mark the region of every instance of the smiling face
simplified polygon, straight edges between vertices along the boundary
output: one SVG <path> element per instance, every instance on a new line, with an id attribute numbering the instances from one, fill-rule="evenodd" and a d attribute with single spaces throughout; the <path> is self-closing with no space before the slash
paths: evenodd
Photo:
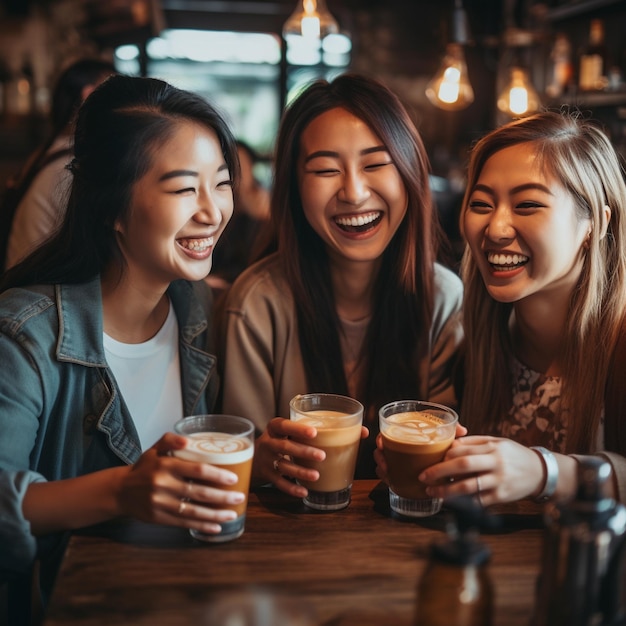
<path id="1" fill-rule="evenodd" d="M 178 125 L 169 140 L 152 153 L 150 169 L 134 186 L 130 208 L 125 218 L 116 224 L 119 244 L 130 274 L 150 284 L 167 285 L 175 279 L 199 280 L 205 278 L 211 269 L 213 249 L 233 212 L 233 195 L 230 174 L 216 134 L 200 125 L 187 122 Z"/>
<path id="2" fill-rule="evenodd" d="M 485 163 L 473 189 L 463 215 L 463 224 L 465 236 L 489 294 L 496 300 L 502 302 L 515 302 L 539 296 L 569 298 L 581 273 L 583 261 L 583 244 L 591 228 L 591 220 L 579 217 L 572 195 L 538 162 L 533 144 L 523 143 L 497 151 Z"/>
<path id="3" fill-rule="evenodd" d="M 308 222 L 325 244 L 332 262 L 343 261 L 373 262 L 380 258 L 406 214 L 408 199 L 407 191 L 398 171 L 383 143 L 362 120 L 342 108 L 334 108 L 316 117 L 302 133 L 298 163 L 298 180 L 303 209 Z"/>

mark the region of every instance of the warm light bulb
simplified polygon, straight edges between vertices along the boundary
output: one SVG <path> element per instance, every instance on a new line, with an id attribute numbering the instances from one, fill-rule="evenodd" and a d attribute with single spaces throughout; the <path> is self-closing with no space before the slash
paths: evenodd
<path id="1" fill-rule="evenodd" d="M 511 77 L 509 82 L 498 98 L 497 107 L 503 112 L 513 117 L 527 115 L 538 110 L 540 106 L 539 96 L 533 87 L 525 70 L 518 67 L 511 68 Z"/>
<path id="2" fill-rule="evenodd" d="M 523 114 L 528 111 L 529 103 L 528 93 L 526 89 L 522 87 L 512 87 L 509 93 L 509 107 L 511 111 L 516 114 Z"/>
<path id="3" fill-rule="evenodd" d="M 286 39 L 291 36 L 295 35 L 315 39 L 319 39 L 331 34 L 338 33 L 339 29 L 338 25 L 335 19 L 329 11 L 326 6 L 325 0 L 299 0 L 298 5 L 292 14 L 285 23 L 283 27 L 283 37 Z"/>
<path id="4" fill-rule="evenodd" d="M 474 94 L 469 79 L 462 45 L 452 42 L 448 47 L 440 69 L 427 86 L 426 93 L 429 100 L 437 107 L 447 110 L 461 110 L 470 105 L 474 99 Z"/>
<path id="5" fill-rule="evenodd" d="M 458 68 L 450 67 L 445 69 L 443 78 L 440 84 L 437 96 L 443 102 L 449 104 L 454 103 L 458 100 L 460 91 L 460 80 L 461 74 Z"/>
<path id="6" fill-rule="evenodd" d="M 320 38 L 320 19 L 316 16 L 314 17 L 303 17 L 301 21 L 301 33 L 303 37 L 316 38 Z"/>

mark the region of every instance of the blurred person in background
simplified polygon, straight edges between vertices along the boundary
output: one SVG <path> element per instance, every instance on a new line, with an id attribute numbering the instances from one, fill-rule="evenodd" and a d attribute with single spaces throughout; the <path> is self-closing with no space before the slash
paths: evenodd
<path id="1" fill-rule="evenodd" d="M 222 244 L 214 253 L 212 272 L 206 279 L 218 295 L 228 289 L 240 273 L 250 264 L 254 257 L 259 234 L 268 222 L 270 215 L 270 194 L 255 174 L 255 165 L 261 161 L 260 157 L 252 147 L 242 140 L 238 140 L 237 145 L 241 170 L 240 182 L 234 192 L 234 213 L 222 237 Z"/>
<path id="2" fill-rule="evenodd" d="M 72 123 L 79 107 L 96 86 L 117 71 L 112 62 L 97 58 L 83 58 L 72 63 L 59 75 L 54 88 L 51 105 L 51 132 L 41 146 L 29 157 L 21 171 L 14 179 L 8 182 L 0 217 L 3 222 L 0 243 L 0 263 L 4 263 L 4 269 L 9 269 L 51 235 L 60 224 L 64 215 L 72 176 L 66 167 L 72 158 Z"/>

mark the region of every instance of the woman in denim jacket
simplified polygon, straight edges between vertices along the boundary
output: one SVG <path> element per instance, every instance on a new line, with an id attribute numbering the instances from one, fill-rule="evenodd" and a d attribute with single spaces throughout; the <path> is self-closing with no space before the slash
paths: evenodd
<path id="1" fill-rule="evenodd" d="M 65 532 L 122 516 L 214 533 L 235 514 L 227 506 L 244 498 L 215 488 L 236 481 L 235 475 L 209 465 L 179 460 L 168 453 L 185 445 L 185 439 L 170 432 L 176 418 L 212 410 L 218 383 L 210 342 L 210 298 L 200 291 L 210 268 L 213 248 L 233 212 L 233 177 L 239 173 L 235 140 L 222 118 L 204 99 L 154 79 L 113 76 L 92 93 L 80 111 L 76 123 L 72 185 L 66 218 L 55 236 L 3 277 L 0 286 L 0 360 L 3 366 L 0 389 L 0 579 L 26 580 L 36 559 L 41 559 L 42 588 L 49 586 Z"/>

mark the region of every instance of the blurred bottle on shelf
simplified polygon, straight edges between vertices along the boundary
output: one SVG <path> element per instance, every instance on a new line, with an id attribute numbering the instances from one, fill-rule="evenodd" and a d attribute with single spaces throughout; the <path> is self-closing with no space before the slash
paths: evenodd
<path id="1" fill-rule="evenodd" d="M 600 19 L 596 18 L 591 20 L 590 25 L 588 44 L 580 56 L 579 63 L 579 79 L 578 84 L 581 91 L 596 91 L 606 89 L 608 85 L 607 70 L 607 54 L 605 44 L 604 22 Z"/>
<path id="2" fill-rule="evenodd" d="M 608 73 L 608 89 L 615 91 L 620 91 L 626 89 L 626 45 L 623 46 L 620 53 L 616 55 L 616 58 L 609 68 Z M 626 110 L 619 116 L 626 120 Z"/>
<path id="3" fill-rule="evenodd" d="M 554 98 L 558 97 L 569 90 L 573 76 L 572 53 L 572 47 L 568 37 L 561 32 L 556 34 L 555 40 L 550 55 L 550 63 L 548 77 L 549 82 L 546 88 L 546 93 L 549 97 Z"/>
<path id="4" fill-rule="evenodd" d="M 609 68 L 608 75 L 608 89 L 615 91 L 621 90 L 624 86 L 624 78 L 623 73 L 621 69 L 618 65 L 614 65 Z"/>

